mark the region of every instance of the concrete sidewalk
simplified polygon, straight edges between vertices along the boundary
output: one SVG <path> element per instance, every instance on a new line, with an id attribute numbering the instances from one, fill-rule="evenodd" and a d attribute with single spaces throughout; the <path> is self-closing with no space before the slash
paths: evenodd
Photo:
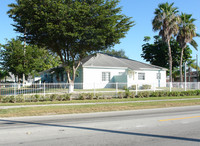
<path id="1" fill-rule="evenodd" d="M 88 103 L 73 103 L 57 104 L 49 104 L 33 105 L 21 105 L 17 106 L 19 105 L 15 106 L 16 105 L 10 106 L 0 106 L 0 109 L 5 109 L 18 108 L 33 107 L 39 107 L 54 106 L 66 106 L 81 105 L 93 105 L 108 104 L 112 104 L 127 103 L 140 103 L 153 102 L 168 101 L 177 101 L 192 100 L 200 99 L 200 98 L 187 98 L 185 99 L 167 99 L 157 100 L 153 100 L 137 101 L 130 101 L 114 102 L 104 102 Z"/>

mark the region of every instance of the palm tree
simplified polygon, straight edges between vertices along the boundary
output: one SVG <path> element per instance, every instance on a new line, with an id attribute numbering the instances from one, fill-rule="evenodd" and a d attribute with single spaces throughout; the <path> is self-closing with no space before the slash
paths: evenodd
<path id="1" fill-rule="evenodd" d="M 173 7 L 173 4 L 175 3 L 170 4 L 167 2 L 165 3 L 159 4 L 157 9 L 155 9 L 155 13 L 154 11 L 155 16 L 152 22 L 154 32 L 155 31 L 159 31 L 159 35 L 161 36 L 163 41 L 167 44 L 168 48 L 169 61 L 170 75 L 170 82 L 172 82 L 172 57 L 171 53 L 170 40 L 172 36 L 172 35 L 176 35 L 178 32 L 178 24 L 179 18 L 177 12 L 178 14 L 178 11 L 176 7 Z"/>
<path id="2" fill-rule="evenodd" d="M 191 61 L 190 59 L 187 63 L 187 67 L 188 67 L 187 71 L 189 75 L 188 78 L 189 80 L 188 81 L 190 82 L 190 74 L 192 71 L 192 69 L 194 69 L 198 72 L 200 72 L 200 68 L 195 61 L 197 60 L 193 59 Z"/>
<path id="3" fill-rule="evenodd" d="M 198 46 L 196 42 L 193 39 L 193 37 L 197 36 L 196 32 L 196 28 L 194 22 L 196 19 L 191 18 L 192 16 L 191 14 L 187 14 L 183 13 L 180 15 L 179 32 L 177 38 L 177 40 L 182 50 L 181 52 L 180 65 L 180 79 L 181 83 L 183 81 L 182 74 L 182 66 L 183 54 L 185 47 L 186 49 L 187 43 L 190 43 L 197 51 L 197 46 Z"/>

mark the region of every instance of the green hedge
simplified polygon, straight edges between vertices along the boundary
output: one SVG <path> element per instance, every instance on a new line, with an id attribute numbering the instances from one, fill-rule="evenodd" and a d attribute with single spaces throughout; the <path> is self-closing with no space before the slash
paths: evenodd
<path id="1" fill-rule="evenodd" d="M 158 91 L 154 92 L 150 91 L 146 91 L 138 92 L 137 96 L 136 93 L 137 92 L 130 92 L 129 89 L 126 89 L 125 92 L 118 92 L 116 97 L 112 95 L 105 95 L 97 93 L 96 94 L 90 93 L 85 93 L 79 94 L 77 98 L 75 98 L 73 99 L 80 100 L 90 100 L 97 99 L 95 100 L 102 99 L 109 99 L 113 97 L 122 99 L 123 98 L 139 98 L 158 97 L 167 97 L 186 96 L 196 96 L 200 95 L 200 90 L 184 91 L 171 91 L 173 92 L 165 91 Z M 17 103 L 28 102 L 55 101 L 64 101 L 71 100 L 71 94 L 61 94 L 63 95 L 56 94 L 46 95 L 45 97 L 41 95 L 35 94 L 37 95 L 27 96 L 19 95 L 15 97 L 13 96 L 0 96 L 0 103 Z"/>

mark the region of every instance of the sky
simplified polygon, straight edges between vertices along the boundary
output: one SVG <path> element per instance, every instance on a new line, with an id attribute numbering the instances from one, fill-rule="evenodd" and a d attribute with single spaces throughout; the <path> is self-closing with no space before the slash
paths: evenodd
<path id="1" fill-rule="evenodd" d="M 161 3 L 169 2 L 170 3 L 174 2 L 174 6 L 178 8 L 179 11 L 184 13 L 191 14 L 196 19 L 195 24 L 197 28 L 197 33 L 200 33 L 200 0 L 167 0 L 169 1 L 163 0 L 121 0 L 119 4 L 120 7 L 122 7 L 122 12 L 120 13 L 124 14 L 129 17 L 132 17 L 132 20 L 135 21 L 135 26 L 132 27 L 127 34 L 126 37 L 120 40 L 120 44 L 115 45 L 113 49 L 118 50 L 123 49 L 128 57 L 131 59 L 143 62 L 145 62 L 141 56 L 142 52 L 142 45 L 146 42 L 143 42 L 144 36 L 149 36 L 152 38 L 150 42 L 151 43 L 153 43 L 153 37 L 154 35 L 158 35 L 158 32 L 154 32 L 152 29 L 152 21 L 154 17 L 154 12 L 157 7 Z M 14 0 L 0 0 L 0 35 L 0 44 L 4 44 L 6 43 L 6 39 L 10 40 L 11 38 L 15 38 L 21 34 L 17 33 L 13 30 L 15 28 L 10 24 L 14 23 L 11 18 L 9 18 L 7 14 L 6 14 L 9 9 L 7 5 L 16 1 Z M 191 47 L 192 51 L 192 56 L 195 60 L 197 53 L 200 58 L 199 51 L 197 51 Z M 196 42 L 200 45 L 200 38 L 195 38 Z"/>

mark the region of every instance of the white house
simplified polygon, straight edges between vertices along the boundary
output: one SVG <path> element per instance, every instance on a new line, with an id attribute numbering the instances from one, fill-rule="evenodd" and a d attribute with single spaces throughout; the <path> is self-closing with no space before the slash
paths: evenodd
<path id="1" fill-rule="evenodd" d="M 134 60 L 117 57 L 115 57 L 111 55 L 100 53 L 98 53 L 94 55 L 91 55 L 83 59 L 81 65 L 78 70 L 78 74 L 75 80 L 75 83 L 82 83 L 83 84 L 77 84 L 78 88 L 86 89 L 101 88 L 111 87 L 112 85 L 117 83 L 129 87 L 136 84 L 145 84 L 150 85 L 154 84 L 154 86 L 159 87 L 165 87 L 166 85 L 166 71 L 167 69 L 165 68 L 140 62 Z M 60 80 L 59 78 L 59 82 L 66 82 L 67 76 L 66 78 L 66 74 L 63 77 L 63 74 Z M 56 82 L 56 77 L 51 76 L 51 81 Z M 48 77 L 46 74 L 44 76 Z M 76 88 L 76 84 L 75 84 L 75 88 Z"/>

